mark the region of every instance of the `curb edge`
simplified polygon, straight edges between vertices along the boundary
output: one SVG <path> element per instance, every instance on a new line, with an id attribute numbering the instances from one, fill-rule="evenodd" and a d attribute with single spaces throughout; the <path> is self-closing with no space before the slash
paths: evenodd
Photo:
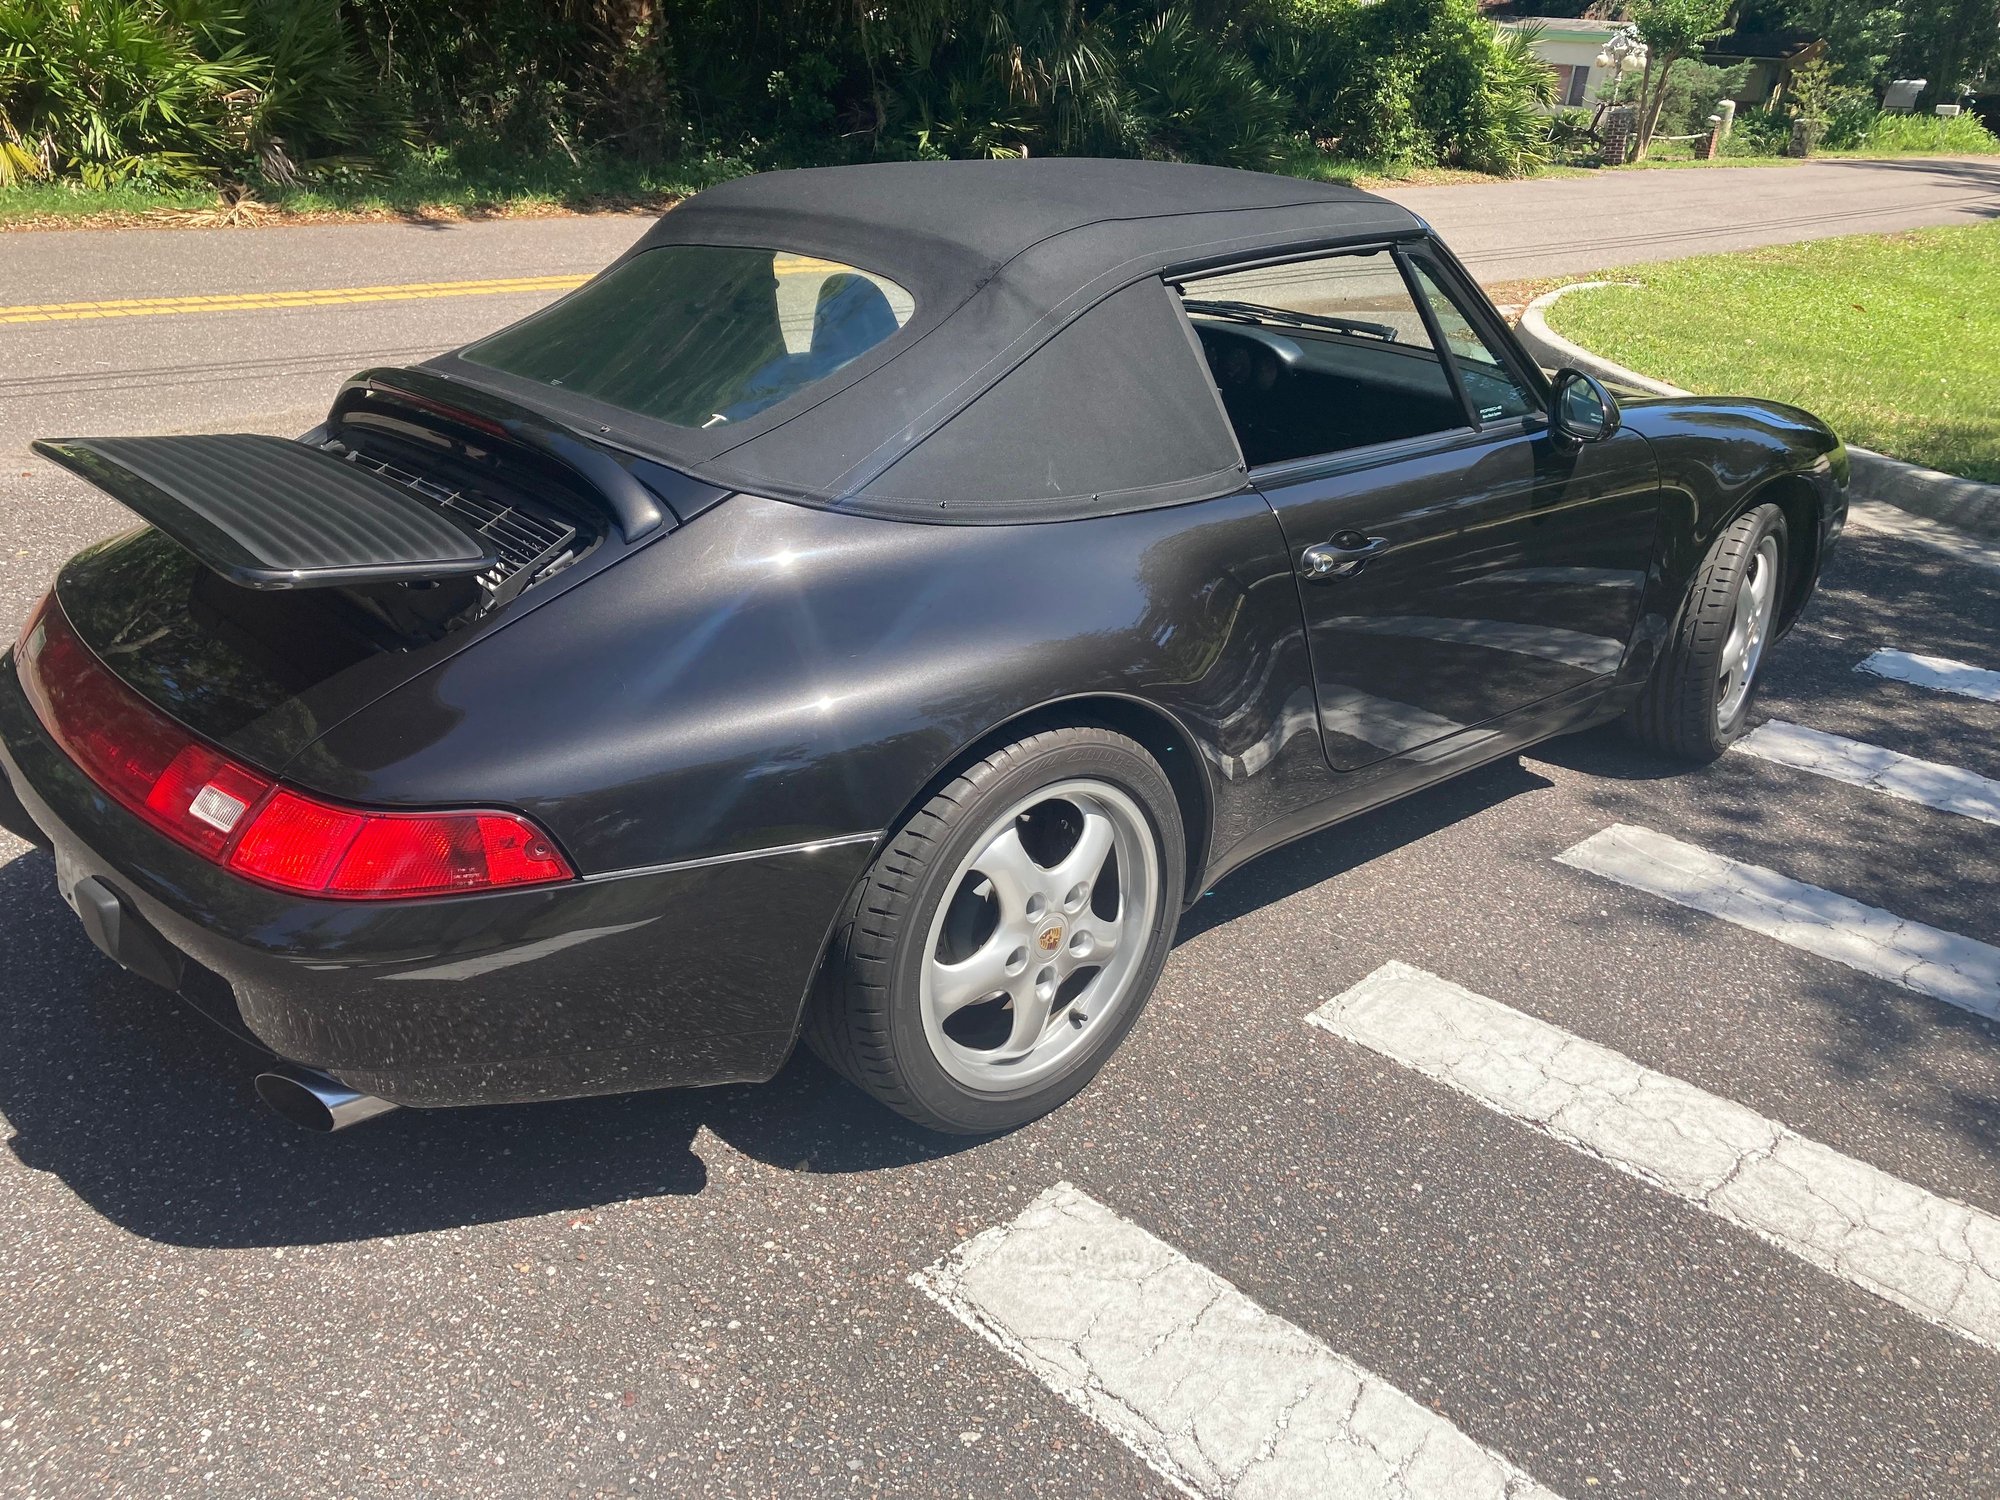
<path id="1" fill-rule="evenodd" d="M 1877 501 L 1984 538 L 2000 539 L 2000 486 L 1950 475 L 1849 444 L 1853 491 L 1857 497 Z M 1555 333 L 1546 322 L 1546 310 L 1568 293 L 1605 286 L 1633 284 L 1598 280 L 1574 283 L 1537 296 L 1524 309 L 1516 332 L 1529 353 L 1545 367 L 1575 366 L 1609 385 L 1644 394 L 1679 396 L 1692 393 L 1605 359 Z"/>

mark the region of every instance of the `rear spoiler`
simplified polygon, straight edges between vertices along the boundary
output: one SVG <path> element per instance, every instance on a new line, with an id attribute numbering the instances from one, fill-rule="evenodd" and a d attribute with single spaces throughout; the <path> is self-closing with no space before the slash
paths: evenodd
<path id="1" fill-rule="evenodd" d="M 233 584 L 252 589 L 287 589 L 419 581 L 476 576 L 498 562 L 483 538 L 389 480 L 305 444 L 265 435 L 213 435 L 37 440 L 33 450 L 77 474 L 163 532 Z"/>
<path id="2" fill-rule="evenodd" d="M 348 425 L 364 427 L 380 422 L 395 428 L 410 413 L 422 413 L 458 430 L 506 441 L 517 450 L 545 461 L 581 485 L 585 494 L 607 510 L 624 541 L 634 542 L 693 518 L 731 493 L 653 461 L 606 446 L 496 392 L 422 367 L 377 367 L 360 372 L 345 383 L 334 403 L 325 431 L 337 439 Z"/>

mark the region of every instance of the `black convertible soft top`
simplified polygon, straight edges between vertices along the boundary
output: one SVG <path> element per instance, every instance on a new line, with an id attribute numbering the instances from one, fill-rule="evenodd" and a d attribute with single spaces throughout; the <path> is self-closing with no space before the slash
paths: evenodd
<path id="1" fill-rule="evenodd" d="M 1159 278 L 1261 254 L 1276 257 L 1326 244 L 1409 236 L 1425 226 L 1405 209 L 1349 187 L 1219 168 L 1159 162 L 1055 158 L 1040 160 L 878 164 L 763 174 L 708 189 L 663 216 L 627 256 L 669 245 L 765 246 L 850 264 L 900 283 L 916 303 L 906 326 L 846 367 L 747 421 L 703 430 L 655 421 L 447 354 L 432 368 L 544 409 L 566 422 L 721 487 L 871 513 L 943 521 L 1042 520 L 1208 498 L 1243 486 L 1243 462 L 1178 301 Z"/>

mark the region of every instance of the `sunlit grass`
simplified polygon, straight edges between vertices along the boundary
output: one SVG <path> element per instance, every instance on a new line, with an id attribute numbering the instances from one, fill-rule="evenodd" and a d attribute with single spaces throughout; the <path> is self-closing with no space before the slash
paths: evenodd
<path id="1" fill-rule="evenodd" d="M 1695 391 L 1763 396 L 1804 407 L 1827 421 L 1850 442 L 1966 477 L 2000 482 L 2000 223 L 1836 239 L 1646 265 L 1605 273 L 1605 279 L 1638 283 L 1571 294 L 1551 308 L 1550 324 L 1565 337 L 1628 367 Z"/>

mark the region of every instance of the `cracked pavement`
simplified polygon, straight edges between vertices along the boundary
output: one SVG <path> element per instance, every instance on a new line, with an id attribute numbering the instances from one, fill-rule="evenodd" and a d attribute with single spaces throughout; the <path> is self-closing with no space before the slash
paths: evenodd
<path id="1" fill-rule="evenodd" d="M 1190 1493 L 1276 1500 L 1332 1495 L 1389 1500 L 1450 1496 L 1465 1500 L 1555 1500 L 1554 1495 L 1502 1458 L 1484 1450 L 1412 1399 L 1250 1301 L 1237 1289 L 1065 1182 L 1041 1194 L 1012 1223 L 979 1235 L 912 1280 L 956 1316 L 1017 1357 L 1062 1399 L 1094 1416 Z"/>
<path id="2" fill-rule="evenodd" d="M 1316 1025 L 1404 1064 L 1644 1181 L 1652 1182 L 1989 1349 L 2000 1351 L 2000 1217 L 1932 1194 L 1808 1139 L 1756 1113 L 1404 964 L 1389 963 L 1313 1015 Z"/>

